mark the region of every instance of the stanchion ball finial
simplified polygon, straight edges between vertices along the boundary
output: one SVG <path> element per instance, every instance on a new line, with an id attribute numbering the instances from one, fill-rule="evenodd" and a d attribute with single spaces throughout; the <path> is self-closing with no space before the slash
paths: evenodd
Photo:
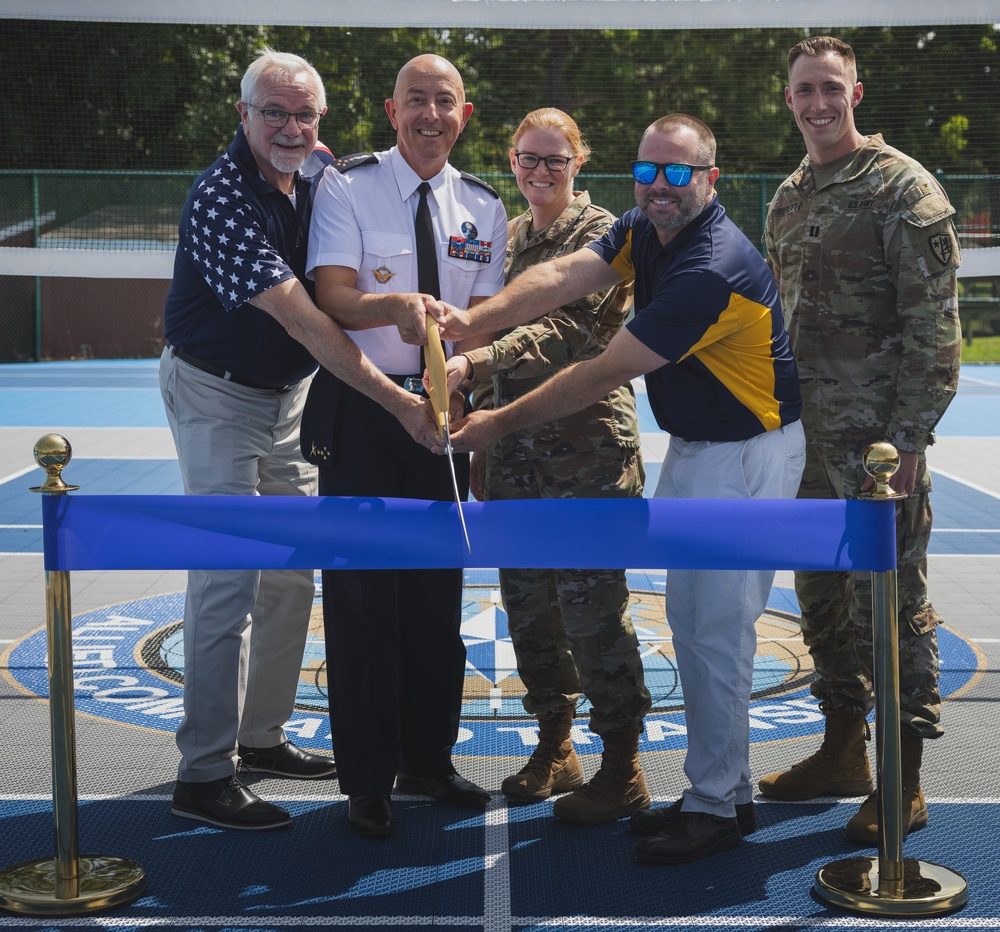
<path id="1" fill-rule="evenodd" d="M 60 493 L 73 490 L 80 487 L 66 484 L 61 477 L 61 472 L 70 461 L 72 457 L 72 447 L 66 438 L 57 434 L 46 434 L 37 441 L 33 450 L 35 462 L 47 473 L 47 479 L 43 485 L 32 489 L 32 491 Z"/>
<path id="2" fill-rule="evenodd" d="M 875 482 L 875 487 L 864 497 L 877 498 L 891 498 L 902 497 L 891 488 L 888 482 L 898 469 L 900 460 L 898 451 L 893 445 L 887 442 L 877 442 L 868 446 L 863 455 L 863 463 L 865 471 Z"/>

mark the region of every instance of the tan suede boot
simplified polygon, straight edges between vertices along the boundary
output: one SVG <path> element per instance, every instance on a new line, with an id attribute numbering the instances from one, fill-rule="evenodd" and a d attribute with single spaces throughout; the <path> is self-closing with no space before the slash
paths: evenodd
<path id="1" fill-rule="evenodd" d="M 920 783 L 920 770 L 923 742 L 920 737 L 904 732 L 901 736 L 902 816 L 901 826 L 904 839 L 911 831 L 919 830 L 928 824 L 929 814 Z M 868 845 L 879 844 L 878 795 L 876 791 L 868 797 L 859 810 L 847 823 L 846 834 L 850 840 Z"/>
<path id="2" fill-rule="evenodd" d="M 539 716 L 539 742 L 527 763 L 518 773 L 504 779 L 501 786 L 502 793 L 512 799 L 535 801 L 547 799 L 552 795 L 571 791 L 584 784 L 583 772 L 570 737 L 575 706 L 568 706 L 563 709 Z"/>
<path id="3" fill-rule="evenodd" d="M 648 807 L 651 801 L 638 760 L 639 731 L 603 735 L 604 750 L 600 769 L 589 782 L 569 795 L 554 802 L 553 813 L 561 819 L 579 824 L 594 825 L 614 821 L 635 811 Z"/>
<path id="4" fill-rule="evenodd" d="M 758 783 L 761 793 L 771 798 L 794 801 L 810 799 L 825 795 L 856 796 L 871 793 L 874 788 L 865 742 L 869 734 L 866 719 L 838 712 L 826 714 L 824 742 L 813 755 L 794 765 L 788 771 L 771 774 L 762 778 Z"/>

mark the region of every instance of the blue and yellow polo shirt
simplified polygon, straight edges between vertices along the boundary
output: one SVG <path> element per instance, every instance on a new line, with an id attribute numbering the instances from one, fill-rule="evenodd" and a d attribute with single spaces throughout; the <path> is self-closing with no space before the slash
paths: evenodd
<path id="1" fill-rule="evenodd" d="M 660 428 L 687 441 L 741 441 L 799 420 L 802 405 L 796 366 L 784 326 L 776 283 L 761 254 L 728 217 L 717 198 L 666 246 L 661 245 L 654 227 L 638 207 L 627 212 L 599 239 L 589 245 L 627 281 L 634 280 L 636 316 L 626 325 L 634 337 L 670 362 L 645 377 L 650 406 Z"/>

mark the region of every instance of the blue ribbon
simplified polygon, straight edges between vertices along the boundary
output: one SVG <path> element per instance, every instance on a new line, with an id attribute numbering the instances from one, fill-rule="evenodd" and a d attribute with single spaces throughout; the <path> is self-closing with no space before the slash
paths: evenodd
<path id="1" fill-rule="evenodd" d="M 675 499 L 570 499 L 468 503 L 464 506 L 473 553 L 466 551 L 455 503 L 398 499 L 316 497 L 44 495 L 43 504 L 45 570 L 224 569 L 545 568 L 894 570 L 896 564 L 894 501 Z"/>

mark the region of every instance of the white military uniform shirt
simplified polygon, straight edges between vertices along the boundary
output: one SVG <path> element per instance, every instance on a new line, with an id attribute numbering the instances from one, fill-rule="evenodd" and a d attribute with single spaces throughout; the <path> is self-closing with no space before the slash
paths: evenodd
<path id="1" fill-rule="evenodd" d="M 316 193 L 310 232 L 306 273 L 313 279 L 316 266 L 341 266 L 357 270 L 356 288 L 366 293 L 419 293 L 414 237 L 414 219 L 419 199 L 417 188 L 421 180 L 395 147 L 386 152 L 376 153 L 377 162 L 362 162 L 344 172 L 328 167 Z M 506 212 L 500 199 L 483 186 L 463 178 L 459 171 L 449 164 L 429 181 L 428 201 L 436 240 L 441 299 L 457 307 L 467 308 L 472 298 L 489 297 L 502 289 L 507 232 Z M 420 374 L 419 347 L 403 344 L 394 325 L 347 332 L 350 337 L 383 372 L 401 375 Z"/>

